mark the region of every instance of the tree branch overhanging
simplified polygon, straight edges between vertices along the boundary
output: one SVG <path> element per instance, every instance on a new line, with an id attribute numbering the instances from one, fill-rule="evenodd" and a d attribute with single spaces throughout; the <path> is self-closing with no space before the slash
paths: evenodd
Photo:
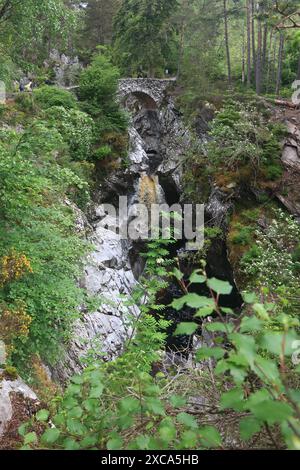
<path id="1" fill-rule="evenodd" d="M 292 12 L 288 11 L 289 7 L 288 3 L 285 8 L 280 7 L 279 3 L 280 2 L 276 1 L 274 7 L 274 11 L 281 16 L 282 16 L 282 20 L 275 26 L 277 30 L 288 29 L 295 29 L 300 28 L 300 22 L 296 19 L 300 18 L 300 9 L 298 9 Z"/>

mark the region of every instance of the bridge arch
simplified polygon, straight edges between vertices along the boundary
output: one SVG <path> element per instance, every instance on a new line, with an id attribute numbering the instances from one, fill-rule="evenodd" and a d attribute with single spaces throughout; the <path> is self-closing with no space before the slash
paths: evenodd
<path id="1" fill-rule="evenodd" d="M 154 98 L 150 95 L 142 91 L 133 91 L 122 97 L 121 100 L 122 104 L 129 108 L 134 104 L 134 101 L 137 101 L 142 107 L 143 108 L 149 110 L 156 110 L 158 109 L 158 105 Z"/>
<path id="2" fill-rule="evenodd" d="M 120 102 L 124 103 L 130 96 L 140 101 L 146 108 L 151 109 L 157 109 L 162 105 L 164 101 L 167 96 L 167 92 L 170 87 L 176 82 L 176 79 L 164 79 L 142 78 L 127 78 L 119 80 L 119 88 L 118 97 Z"/>

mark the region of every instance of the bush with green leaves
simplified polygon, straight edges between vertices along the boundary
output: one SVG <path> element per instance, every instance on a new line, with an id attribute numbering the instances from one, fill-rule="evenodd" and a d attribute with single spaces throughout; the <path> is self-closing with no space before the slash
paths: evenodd
<path id="1" fill-rule="evenodd" d="M 213 382 L 224 383 L 220 389 L 218 402 L 212 406 L 206 405 L 205 412 L 199 412 L 199 403 L 194 409 L 188 401 L 188 395 L 174 392 L 174 385 L 178 379 L 177 372 L 151 374 L 151 363 L 161 357 L 164 340 L 164 334 L 157 335 L 158 329 L 167 327 L 162 321 L 157 322 L 148 313 L 139 317 L 136 337 L 132 338 L 122 356 L 109 364 L 97 363 L 91 365 L 80 375 L 74 376 L 63 397 L 55 401 L 53 412 L 42 410 L 28 423 L 22 425 L 19 431 L 24 438 L 24 450 L 37 447 L 74 450 L 83 449 L 133 450 L 184 449 L 219 449 L 232 448 L 233 442 L 223 441 L 222 424 L 228 414 L 238 422 L 239 439 L 245 443 L 252 442 L 252 438 L 264 432 L 271 438 L 273 447 L 300 449 L 300 431 L 298 378 L 300 370 L 297 364 L 299 337 L 297 332 L 299 321 L 281 313 L 276 313 L 273 304 L 262 304 L 254 294 L 244 294 L 245 308 L 238 317 L 233 311 L 219 306 L 220 296 L 229 295 L 233 289 L 229 283 L 215 279 L 208 279 L 203 271 L 195 271 L 185 286 L 185 295 L 172 302 L 172 307 L 178 311 L 187 306 L 195 310 L 195 322 L 180 323 L 175 331 L 177 335 L 191 335 L 197 332 L 199 319 L 203 320 L 212 315 L 216 318 L 206 323 L 205 327 L 213 336 L 213 345 L 208 347 L 203 344 L 196 352 L 197 361 L 202 365 L 209 359 L 211 364 L 210 375 L 214 377 Z M 206 297 L 190 291 L 191 285 L 206 285 L 211 297 Z M 154 248 L 150 256 L 157 275 L 157 266 L 166 273 L 165 269 L 157 261 Z M 35 425 L 43 423 L 44 432 L 40 437 L 36 434 Z M 212 424 L 215 414 L 223 416 L 218 425 Z M 276 320 L 278 327 L 277 331 L 270 331 L 269 325 Z M 183 277 L 176 268 L 173 275 L 183 283 Z M 183 380 L 189 384 L 189 370 L 185 369 Z M 140 294 L 135 300 L 142 298 Z M 52 425 L 48 424 L 50 417 Z"/>
<path id="2" fill-rule="evenodd" d="M 70 203 L 66 205 L 67 195 L 71 189 L 85 184 L 72 171 L 57 164 L 58 153 L 65 151 L 62 136 L 55 129 L 50 130 L 43 121 L 36 121 L 30 127 L 21 132 L 1 131 L 0 174 L 1 183 L 0 196 L 0 258 L 14 252 L 22 254 L 30 261 L 31 271 L 24 276 L 16 278 L 0 286 L 0 300 L 1 308 L 23 305 L 31 320 L 29 335 L 25 341 L 22 337 L 15 339 L 11 361 L 23 371 L 30 367 L 30 357 L 34 354 L 38 354 L 48 363 L 54 362 L 60 353 L 60 347 L 69 336 L 73 322 L 79 316 L 78 307 L 84 300 L 85 294 L 77 286 L 76 280 L 81 272 L 83 259 L 89 248 L 75 231 L 75 216 Z"/>
<path id="3" fill-rule="evenodd" d="M 17 77 L 19 72 L 17 68 L 17 65 L 13 62 L 11 57 L 7 54 L 7 50 L 6 52 L 4 48 L 1 52 L 0 63 L 0 75 L 1 79 L 5 84 L 8 91 L 10 91 L 9 88 L 11 85 L 13 80 Z"/>
<path id="4" fill-rule="evenodd" d="M 208 159 L 213 165 L 222 166 L 232 171 L 243 166 L 248 165 L 256 170 L 260 170 L 267 179 L 274 180 L 279 178 L 282 174 L 282 166 L 280 162 L 281 146 L 280 142 L 286 131 L 283 126 L 277 125 L 267 124 L 263 113 L 258 110 L 254 104 L 250 104 L 232 101 L 228 101 L 224 106 L 217 114 L 212 124 L 212 129 L 210 133 L 211 141 L 207 144 Z"/>
<path id="5" fill-rule="evenodd" d="M 252 240 L 252 237 L 253 227 L 249 226 L 244 226 L 240 224 L 236 224 L 234 229 L 238 232 L 232 237 L 232 243 L 235 244 L 239 245 L 246 246 L 250 244 Z"/>
<path id="6" fill-rule="evenodd" d="M 19 93 L 15 98 L 15 102 L 17 109 L 18 109 L 28 115 L 29 114 L 35 114 L 37 110 L 37 105 L 32 94 L 28 93 Z"/>
<path id="7" fill-rule="evenodd" d="M 298 245 L 294 251 L 292 255 L 292 259 L 294 263 L 294 272 L 298 274 L 300 274 L 300 245 Z"/>
<path id="8" fill-rule="evenodd" d="M 244 273 L 252 278 L 255 285 L 262 285 L 274 289 L 281 286 L 299 286 L 299 279 L 296 273 L 294 272 L 295 252 L 300 235 L 300 228 L 298 223 L 290 215 L 285 214 L 282 210 L 278 209 L 273 211 L 270 217 L 266 219 L 267 227 L 258 227 L 255 232 L 256 243 L 244 256 L 241 262 L 241 268 Z"/>
<path id="9" fill-rule="evenodd" d="M 88 160 L 91 154 L 93 141 L 94 141 L 94 121 L 85 113 L 76 109 L 66 109 L 62 106 L 54 106 L 47 111 L 47 120 L 57 128 L 69 146 L 71 159 L 78 161 Z"/>
<path id="10" fill-rule="evenodd" d="M 125 159 L 127 154 L 127 138 L 126 140 L 128 122 L 127 117 L 117 100 L 118 80 L 120 76 L 117 67 L 113 66 L 109 59 L 105 54 L 95 56 L 90 66 L 82 72 L 80 79 L 79 96 L 81 103 L 81 108 L 93 118 L 95 123 L 95 141 L 94 150 L 92 154 L 92 159 L 96 161 L 101 160 L 107 157 L 117 159 L 121 158 Z"/>
<path id="11" fill-rule="evenodd" d="M 201 347 L 196 353 L 199 360 L 211 358 L 215 360 L 214 374 L 225 377 L 229 383 L 229 390 L 220 396 L 220 409 L 226 410 L 230 409 L 242 414 L 239 425 L 241 438 L 247 442 L 264 427 L 272 439 L 273 445 L 281 447 L 284 440 L 287 448 L 300 449 L 299 381 L 298 376 L 300 372 L 298 357 L 299 353 L 299 320 L 277 311 L 274 304 L 269 303 L 265 304 L 261 303 L 255 294 L 244 294 L 245 307 L 238 317 L 231 310 L 219 306 L 220 295 L 229 295 L 233 288 L 226 282 L 215 279 L 205 281 L 211 293 L 211 299 L 206 299 L 196 294 L 190 293 L 172 303 L 177 310 L 187 304 L 197 310 L 195 317 L 204 318 L 215 312 L 217 320 L 206 325 L 207 330 L 215 334 L 215 347 Z M 182 334 L 186 331 L 191 334 L 191 325 L 180 324 L 178 333 Z M 279 427 L 282 440 L 276 443 L 275 436 Z M 271 331 L 270 326 L 277 322 L 277 331 Z M 200 277 L 193 282 L 203 283 L 206 279 Z M 199 326 L 195 323 L 194 330 Z"/>
<path id="12" fill-rule="evenodd" d="M 224 192 L 236 194 L 239 187 L 244 191 L 249 186 L 260 189 L 261 197 L 267 198 L 266 189 L 275 187 L 279 182 L 283 174 L 283 166 L 281 162 L 281 148 L 283 137 L 286 133 L 286 128 L 280 124 L 270 124 L 265 114 L 266 110 L 258 109 L 260 104 L 248 98 L 242 102 L 227 100 L 215 115 L 215 119 L 210 122 L 210 130 L 205 141 L 199 142 L 199 139 L 191 139 L 188 151 L 184 161 L 184 170 L 183 179 L 185 196 L 190 200 L 201 203 L 210 196 L 212 181 Z"/>
<path id="13" fill-rule="evenodd" d="M 80 77 L 79 92 L 79 97 L 81 101 L 83 109 L 93 117 L 98 125 L 99 130 L 106 131 L 125 131 L 127 128 L 127 120 L 124 113 L 117 102 L 116 97 L 118 86 L 118 80 L 120 77 L 117 67 L 113 66 L 108 58 L 104 55 L 99 55 L 94 58 L 91 64 L 87 69 L 83 71 Z"/>
<path id="14" fill-rule="evenodd" d="M 38 88 L 33 91 L 33 95 L 36 103 L 41 107 L 39 108 L 45 109 L 45 110 L 54 106 L 61 106 L 67 109 L 73 109 L 78 107 L 76 98 L 71 92 L 55 86 L 44 85 L 44 86 Z"/>

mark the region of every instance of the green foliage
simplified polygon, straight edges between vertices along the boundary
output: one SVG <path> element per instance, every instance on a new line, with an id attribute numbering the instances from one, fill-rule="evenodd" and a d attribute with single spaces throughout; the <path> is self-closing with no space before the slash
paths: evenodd
<path id="1" fill-rule="evenodd" d="M 174 22 L 178 31 L 177 40 L 178 59 L 177 70 L 178 77 L 184 88 L 182 94 L 179 98 L 186 114 L 193 119 L 197 117 L 197 113 L 200 107 L 205 102 L 213 95 L 218 95 L 223 92 L 226 85 L 224 78 L 224 52 L 219 46 L 219 33 L 223 38 L 222 21 L 221 2 L 213 1 L 207 2 L 203 0 L 180 0 L 179 7 L 174 16 Z"/>
<path id="2" fill-rule="evenodd" d="M 294 251 L 292 255 L 292 259 L 294 263 L 294 272 L 295 270 L 296 274 L 300 274 L 300 245 L 298 245 L 296 249 Z"/>
<path id="3" fill-rule="evenodd" d="M 100 130 L 125 130 L 127 123 L 124 115 L 115 99 L 118 86 L 119 72 L 117 68 L 111 64 L 108 58 L 104 55 L 99 55 L 94 58 L 90 66 L 81 74 L 80 81 L 79 96 L 84 108 L 90 115 L 96 119 Z"/>
<path id="4" fill-rule="evenodd" d="M 103 145 L 99 148 L 95 150 L 93 155 L 95 160 L 101 160 L 106 158 L 110 156 L 113 152 L 113 151 L 110 145 L 106 144 L 104 145 Z"/>
<path id="5" fill-rule="evenodd" d="M 15 101 L 17 107 L 23 112 L 27 114 L 33 114 L 37 111 L 37 107 L 34 99 L 32 95 L 33 94 L 21 93 L 16 96 Z"/>
<path id="6" fill-rule="evenodd" d="M 286 131 L 282 125 L 268 124 L 268 119 L 264 113 L 264 108 L 260 109 L 259 103 L 249 100 L 247 96 L 240 101 L 227 100 L 219 112 L 215 113 L 215 118 L 210 125 L 209 137 L 206 142 L 198 144 L 192 142 L 186 158 L 184 176 L 184 190 L 187 197 L 195 202 L 201 202 L 208 197 L 211 190 L 209 183 L 212 179 L 223 192 L 230 194 L 237 194 L 239 188 L 243 190 L 250 186 L 259 189 L 262 197 L 269 198 L 265 191 L 269 188 L 273 189 L 280 181 L 283 174 L 283 167 L 281 161 L 281 143 Z M 247 245 L 251 238 L 250 230 L 240 227 L 240 242 L 238 237 L 234 243 L 243 245 Z M 206 108 L 210 109 L 208 103 Z"/>
<path id="7" fill-rule="evenodd" d="M 5 83 L 7 91 L 8 90 L 10 90 L 10 87 L 13 80 L 17 76 L 18 72 L 16 66 L 9 55 L 5 54 L 1 50 L 0 63 L 0 79 Z"/>
<path id="8" fill-rule="evenodd" d="M 260 256 L 262 255 L 262 251 L 260 247 L 255 244 L 256 245 L 252 245 L 248 251 L 244 254 L 242 261 L 245 265 L 248 264 L 250 265 L 254 260 L 259 260 Z"/>
<path id="9" fill-rule="evenodd" d="M 62 106 L 53 106 L 51 109 L 47 110 L 47 118 L 59 131 L 69 146 L 70 151 L 70 155 L 73 160 L 80 161 L 87 160 L 90 156 L 94 139 L 94 122 L 87 114 L 75 109 L 66 109 Z"/>
<path id="10" fill-rule="evenodd" d="M 70 36 L 70 31 L 76 30 L 78 22 L 78 11 L 62 0 L 29 0 L 22 2 L 15 0 L 1 0 L 0 5 L 1 19 L 0 38 L 5 50 L 9 51 L 9 55 L 13 61 L 23 68 L 23 70 L 32 70 L 35 66 L 42 65 L 44 60 L 48 58 L 50 48 L 60 47 L 61 50 L 67 47 Z"/>
<path id="11" fill-rule="evenodd" d="M 154 329 L 163 327 L 147 314 L 139 322 L 135 339 L 128 344 L 125 353 L 119 358 L 108 364 L 95 364 L 73 378 L 51 419 L 55 427 L 47 428 L 37 443 L 34 418 L 21 433 L 24 437 L 25 448 L 38 448 L 41 444 L 48 448 L 71 449 L 90 449 L 105 448 L 109 450 L 133 449 L 187 449 L 224 448 L 224 443 L 218 428 L 214 425 L 204 426 L 187 410 L 185 397 L 177 394 L 169 396 L 165 391 L 170 381 L 164 374 L 150 375 L 151 364 L 163 345 L 163 335 L 159 340 Z M 298 406 L 294 399 L 295 392 L 287 376 L 287 366 L 295 376 L 300 370 L 293 367 L 291 360 L 299 337 L 295 329 L 300 323 L 285 315 L 276 314 L 278 330 L 271 333 L 269 327 L 273 310 L 272 305 L 254 304 L 255 296 L 248 294 L 244 298 L 253 309 L 243 311 L 242 322 L 234 323 L 233 318 L 225 319 L 222 314 L 223 310 L 218 304 L 218 296 L 230 293 L 233 288 L 226 282 L 213 279 L 206 281 L 213 297 L 206 299 L 190 292 L 180 304 L 190 301 L 186 297 L 194 295 L 193 308 L 212 302 L 220 320 L 208 324 L 210 331 L 222 332 L 222 336 L 213 338 L 219 347 L 200 347 L 197 353 L 198 361 L 214 358 L 213 366 L 214 382 L 220 378 L 226 385 L 226 389 L 221 391 L 217 408 L 222 413 L 231 411 L 239 422 L 240 440 L 248 441 L 265 428 L 272 435 L 274 424 L 279 428 L 288 448 L 298 449 L 300 424 Z M 195 331 L 193 323 L 181 323 L 176 334 L 191 334 Z M 43 411 L 42 420 L 49 416 Z M 153 251 L 148 259 L 153 260 Z M 192 276 L 198 281 L 198 274 Z M 41 416 L 37 414 L 36 419 L 41 420 Z"/>
<path id="12" fill-rule="evenodd" d="M 15 338 L 12 359 L 13 363 L 23 368 L 30 367 L 29 360 L 32 354 L 40 354 L 42 358 L 50 362 L 56 359 L 60 353 L 59 348 L 68 337 L 73 321 L 78 315 L 78 305 L 84 300 L 83 292 L 76 286 L 76 277 L 80 274 L 81 262 L 88 246 L 74 232 L 75 216 L 71 208 L 62 202 L 70 187 L 80 183 L 79 178 L 71 171 L 61 167 L 55 162 L 55 155 L 64 149 L 62 137 L 57 131 L 51 130 L 41 121 L 37 121 L 29 128 L 18 134 L 12 131 L 2 131 L 0 166 L 1 187 L 0 194 L 1 207 L 0 212 L 1 227 L 0 246 L 1 257 L 11 253 L 22 254 L 30 263 L 30 270 L 22 276 L 17 276 L 0 286 L 0 304 L 8 306 L 11 310 L 14 306 L 23 305 L 31 320 L 29 333 L 25 339 L 22 335 Z"/>
<path id="13" fill-rule="evenodd" d="M 299 280 L 297 275 L 294 270 L 295 266 L 295 259 L 293 253 L 297 253 L 297 244 L 300 234 L 299 225 L 289 216 L 278 209 L 272 213 L 273 218 L 268 223 L 268 227 L 264 229 L 258 228 L 255 232 L 256 242 L 244 256 L 241 262 L 241 267 L 244 273 L 251 276 L 254 282 L 258 284 L 262 283 L 272 289 L 282 286 L 289 287 L 295 287 L 299 285 Z"/>
<path id="14" fill-rule="evenodd" d="M 121 68 L 126 73 L 132 75 L 142 71 L 150 76 L 154 76 L 155 71 L 161 72 L 170 61 L 170 47 L 174 38 L 174 33 L 170 18 L 178 6 L 178 0 L 157 0 L 153 3 L 146 0 L 125 0 L 122 4 L 116 16 L 114 28 L 115 29 L 114 46 L 117 61 Z"/>
<path id="15" fill-rule="evenodd" d="M 233 236 L 231 240 L 233 244 L 237 244 L 240 245 L 245 246 L 249 245 L 252 241 L 253 229 L 253 227 L 249 226 L 244 226 L 240 224 L 235 225 L 235 230 L 237 230 L 237 233 Z"/>
<path id="16" fill-rule="evenodd" d="M 117 103 L 116 96 L 118 86 L 119 72 L 117 68 L 111 64 L 110 60 L 104 55 L 99 55 L 94 58 L 90 66 L 81 74 L 80 81 L 79 95 L 82 109 L 90 115 L 94 120 L 96 129 L 95 130 L 95 147 L 93 155 L 94 160 L 100 160 L 108 156 L 112 156 L 117 158 L 125 156 L 127 148 L 127 141 L 123 137 L 127 129 L 127 118 L 124 112 Z"/>
<path id="17" fill-rule="evenodd" d="M 45 110 L 51 107 L 59 107 L 57 106 L 63 107 L 67 109 L 77 108 L 77 103 L 74 95 L 70 92 L 61 88 L 53 86 L 44 85 L 44 86 L 38 88 L 34 90 L 33 95 L 35 100 L 40 107 Z"/>
<path id="18" fill-rule="evenodd" d="M 251 169 L 266 171 L 266 178 L 273 180 L 281 176 L 282 172 L 280 162 L 280 157 L 281 151 L 280 140 L 282 137 L 282 128 L 266 127 L 263 116 L 254 106 L 242 103 L 229 101 L 217 115 L 213 122 L 212 129 L 210 133 L 212 140 L 208 145 L 208 159 L 217 167 L 223 166 L 231 171 L 249 164 Z"/>
<path id="19" fill-rule="evenodd" d="M 206 348 L 203 356 L 203 348 L 199 349 L 197 355 L 199 359 L 210 357 L 216 358 L 215 371 L 216 375 L 231 374 L 232 382 L 229 390 L 221 395 L 220 402 L 221 409 L 232 409 L 238 412 L 244 412 L 248 415 L 240 421 L 241 438 L 247 441 L 264 426 L 280 425 L 283 437 L 290 448 L 299 448 L 299 410 L 293 399 L 293 391 L 286 376 L 288 366 L 296 373 L 299 371 L 286 363 L 295 351 L 298 335 L 294 328 L 300 322 L 280 313 L 277 317 L 278 332 L 269 332 L 270 323 L 275 321 L 271 316 L 273 309 L 271 305 L 267 306 L 257 304 L 253 306 L 254 314 L 245 310 L 240 326 L 234 326 L 231 320 L 227 321 L 221 317 L 222 308 L 218 306 L 217 297 L 225 291 L 225 283 L 218 285 L 214 281 L 215 298 L 215 308 L 218 312 L 225 329 L 218 327 L 213 330 L 222 330 L 231 346 L 229 350 L 224 348 Z M 260 387 L 255 386 L 256 380 L 255 375 L 260 382 Z M 248 295 L 246 300 L 251 302 L 255 299 Z M 245 389 L 252 391 L 245 396 Z M 290 425 L 292 432 L 285 432 Z M 229 293 L 231 286 L 227 283 Z M 211 285 L 210 279 L 207 284 Z"/>

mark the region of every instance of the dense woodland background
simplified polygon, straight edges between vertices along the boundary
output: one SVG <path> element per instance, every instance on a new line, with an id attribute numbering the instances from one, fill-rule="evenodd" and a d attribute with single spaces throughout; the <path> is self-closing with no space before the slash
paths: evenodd
<path id="1" fill-rule="evenodd" d="M 6 346 L 7 358 L 1 369 L 0 380 L 12 380 L 19 375 L 36 391 L 42 403 L 38 412 L 26 420 L 26 415 L 14 416 L 14 428 L 0 448 L 117 449 L 174 449 L 281 448 L 300 449 L 299 367 L 298 360 L 300 296 L 300 221 L 289 207 L 299 207 L 299 167 L 285 168 L 281 159 L 283 140 L 290 138 L 294 147 L 299 148 L 300 119 L 298 107 L 291 102 L 293 81 L 300 80 L 300 4 L 299 0 L 13 0 L 0 0 L 0 78 L 6 85 L 7 101 L 0 105 L 0 335 Z M 66 389 L 50 380 L 43 365 L 54 367 L 72 336 L 72 327 L 79 314 L 78 305 L 85 305 L 86 311 L 95 311 L 100 299 L 90 297 L 78 284 L 86 255 L 92 248 L 75 229 L 76 209 L 86 213 L 101 181 L 127 168 L 129 117 L 115 100 L 119 77 L 177 78 L 173 99 L 192 137 L 189 151 L 183 158 L 183 202 L 207 202 L 214 187 L 234 209 L 228 214 L 226 233 L 214 225 L 207 226 L 205 248 L 195 255 L 196 272 L 184 277 L 177 260 L 170 257 L 172 240 L 151 241 L 145 254 L 147 266 L 138 288 L 127 303 L 140 306 L 142 314 L 134 325 L 135 337 L 128 342 L 121 357 L 105 365 L 92 350 L 82 375 L 75 376 Z M 178 323 L 175 336 L 192 336 L 208 316 L 213 317 L 207 328 L 216 340 L 211 347 L 200 347 L 194 354 L 201 367 L 187 368 L 173 364 L 166 372 L 162 365 L 168 326 L 159 297 L 172 281 L 181 288 L 182 298 L 169 299 L 176 313 L 187 307 L 195 313 L 194 321 Z M 216 242 L 227 243 L 229 258 L 244 304 L 238 312 L 219 301 L 233 290 L 227 280 L 208 279 L 204 261 Z M 68 80 L 76 87 L 76 94 L 55 84 L 55 51 L 77 59 L 82 66 Z M 26 76 L 34 85 L 33 91 L 19 93 L 19 82 Z M 287 120 L 295 126 L 293 135 L 287 133 Z M 204 285 L 202 295 L 192 287 Z"/>
<path id="2" fill-rule="evenodd" d="M 123 76 L 134 76 L 140 73 L 162 77 L 167 69 L 172 76 L 176 76 L 195 94 L 200 87 L 203 94 L 219 87 L 223 90 L 228 84 L 251 86 L 258 93 L 279 93 L 281 86 L 290 88 L 293 79 L 299 78 L 300 70 L 299 49 L 299 18 L 297 1 L 248 0 L 179 1 L 175 0 L 151 2 L 129 0 L 125 2 L 114 0 L 103 1 L 93 0 L 88 2 L 72 1 L 19 2 L 13 0 L 1 2 L 1 76 L 8 79 L 14 75 L 14 67 L 21 67 L 25 71 L 41 70 L 43 63 L 48 57 L 51 50 L 55 48 L 72 55 L 77 55 L 87 64 L 99 46 L 106 47 Z"/>

